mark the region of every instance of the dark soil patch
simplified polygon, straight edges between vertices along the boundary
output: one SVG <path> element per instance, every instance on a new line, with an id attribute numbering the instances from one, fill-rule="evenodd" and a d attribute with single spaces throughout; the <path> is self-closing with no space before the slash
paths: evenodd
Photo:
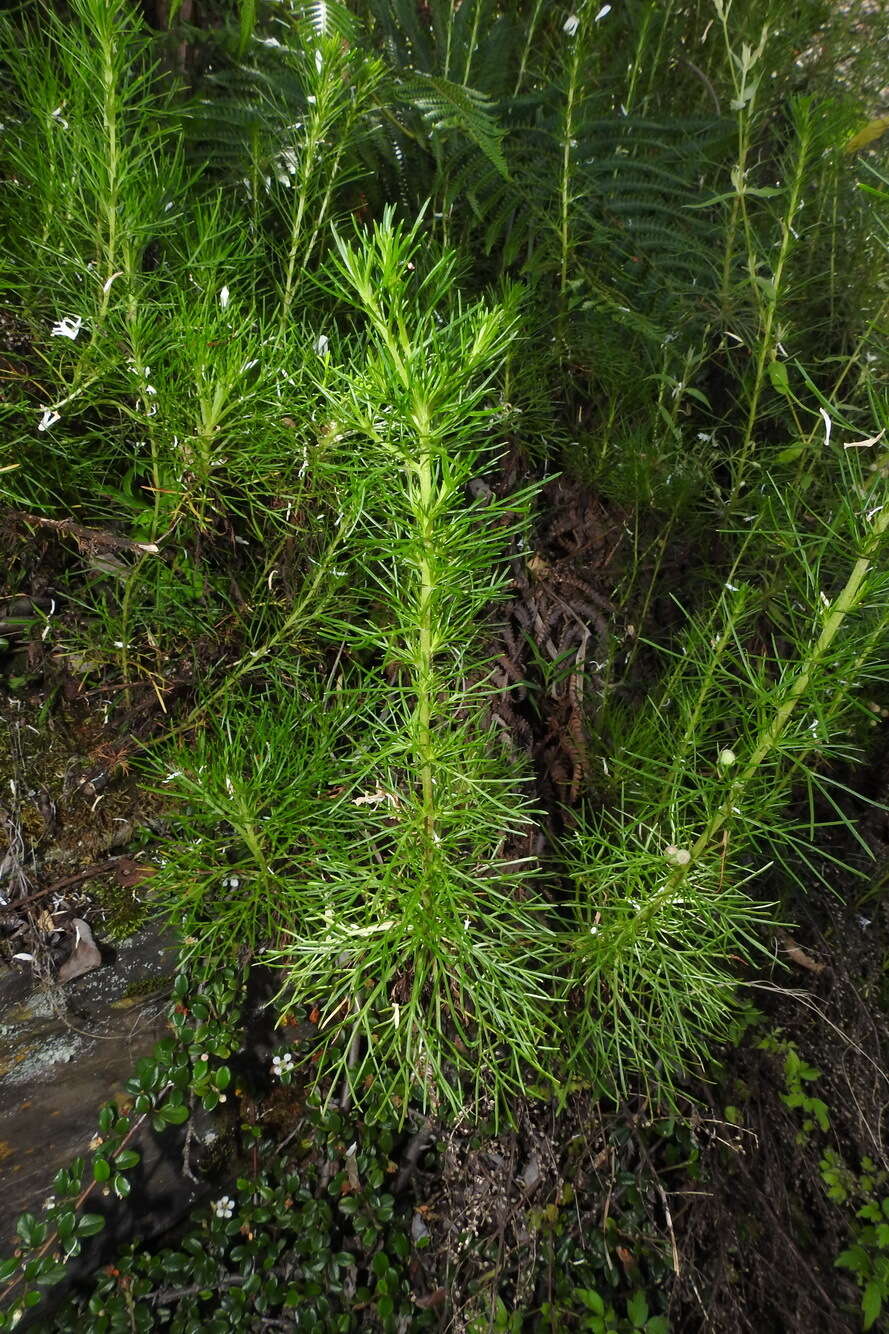
<path id="1" fill-rule="evenodd" d="M 885 1113 L 889 1100 L 889 1023 L 884 1002 L 889 939 L 885 902 L 869 908 L 870 919 L 823 895 L 798 932 L 807 954 L 825 965 L 822 974 L 780 970 L 751 996 L 764 1018 L 737 1048 L 727 1051 L 718 1084 L 695 1088 L 706 1114 L 719 1129 L 702 1148 L 700 1168 L 703 1193 L 676 1209 L 675 1226 L 688 1266 L 676 1285 L 673 1303 L 680 1329 L 705 1329 L 734 1334 L 813 1330 L 850 1331 L 861 1328 L 858 1289 L 834 1262 L 851 1241 L 855 1211 L 865 1200 L 831 1201 L 824 1167 L 830 1158 L 858 1178 L 869 1159 L 884 1183 L 876 1198 L 886 1195 Z M 818 1075 L 804 1090 L 824 1103 L 829 1126 L 822 1130 L 803 1109 L 788 1107 L 784 1055 L 759 1046 L 764 1035 L 791 1046 Z M 726 1107 L 741 1126 L 726 1124 Z"/>

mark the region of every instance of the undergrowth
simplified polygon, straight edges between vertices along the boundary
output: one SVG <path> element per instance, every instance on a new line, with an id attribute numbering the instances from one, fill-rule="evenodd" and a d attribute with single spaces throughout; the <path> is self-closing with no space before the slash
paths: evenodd
<path id="1" fill-rule="evenodd" d="M 324 1099 L 509 1119 L 515 1094 L 646 1088 L 661 1099 L 731 1026 L 739 986 L 762 962 L 772 924 L 831 859 L 824 842 L 839 825 L 855 834 L 850 771 L 866 752 L 873 700 L 884 691 L 887 632 L 886 163 L 877 110 L 830 76 L 830 7 L 716 3 L 627 6 L 384 2 L 225 5 L 201 28 L 171 5 L 169 33 L 154 32 L 126 0 L 73 0 L 65 14 L 42 2 L 3 18 L 5 309 L 30 349 L 4 358 L 2 481 L 13 548 L 30 535 L 64 545 L 56 597 L 72 614 L 46 621 L 46 650 L 118 690 L 115 722 L 171 806 L 154 902 L 179 928 L 183 961 L 207 975 L 245 957 L 275 970 L 278 1014 L 309 1006 L 318 1025 L 309 1073 Z M 587 569 L 612 611 L 604 639 L 587 623 L 572 669 L 574 782 L 567 810 L 547 819 L 519 736 L 506 736 L 491 707 L 503 606 L 541 556 L 540 485 L 558 469 L 595 491 L 623 534 L 615 566 Z M 670 582 L 679 550 L 696 553 L 687 588 Z M 591 1291 L 588 1328 L 611 1328 Z"/>

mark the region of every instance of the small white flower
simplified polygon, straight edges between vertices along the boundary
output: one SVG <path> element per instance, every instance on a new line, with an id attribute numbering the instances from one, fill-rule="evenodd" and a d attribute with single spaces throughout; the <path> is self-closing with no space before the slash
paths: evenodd
<path id="1" fill-rule="evenodd" d="M 317 72 L 320 73 L 323 65 L 323 56 L 321 50 L 316 50 L 314 58 Z"/>
<path id="2" fill-rule="evenodd" d="M 599 10 L 594 21 L 597 23 L 607 16 L 611 11 L 612 6 L 609 4 L 604 4 Z"/>
<path id="3" fill-rule="evenodd" d="M 563 30 L 569 37 L 573 37 L 576 33 L 580 24 L 580 20 L 576 15 L 572 14 L 568 18 L 563 25 Z"/>
<path id="4" fill-rule="evenodd" d="M 69 128 L 69 123 L 61 114 L 63 109 L 64 103 L 53 110 L 51 114 L 54 119 L 66 130 Z"/>
<path id="5" fill-rule="evenodd" d="M 56 1204 L 56 1197 L 53 1195 L 49 1195 L 44 1202 L 44 1209 L 48 1210 L 53 1208 Z"/>
<path id="6" fill-rule="evenodd" d="M 226 285 L 222 287 L 219 293 L 219 301 L 222 309 L 226 309 L 229 303 L 230 297 L 230 292 L 228 286 Z"/>
<path id="7" fill-rule="evenodd" d="M 293 147 L 286 147 L 279 153 L 277 161 L 282 170 L 290 176 L 295 175 L 298 169 L 299 161 L 296 149 Z"/>
<path id="8" fill-rule="evenodd" d="M 687 866 L 691 860 L 691 853 L 687 849 L 683 849 L 674 845 L 670 845 L 664 850 L 664 855 L 669 864 L 677 868 Z"/>
<path id="9" fill-rule="evenodd" d="M 234 1200 L 230 1197 L 225 1195 L 213 1203 L 213 1209 L 218 1219 L 229 1219 L 233 1217 L 234 1209 Z"/>
<path id="10" fill-rule="evenodd" d="M 313 345 L 315 351 L 318 355 L 323 356 L 327 354 L 329 347 L 329 338 L 323 333 L 318 336 Z"/>
<path id="11" fill-rule="evenodd" d="M 61 418 L 60 413 L 47 409 L 43 413 L 37 428 L 39 431 L 43 432 L 55 425 Z"/>
<path id="12" fill-rule="evenodd" d="M 74 318 L 70 317 L 65 317 L 52 326 L 51 336 L 56 337 L 64 337 L 74 341 L 77 337 L 84 324 L 80 316 Z"/>
<path id="13" fill-rule="evenodd" d="M 288 1074 L 294 1069 L 294 1062 L 291 1054 L 288 1052 L 281 1055 L 276 1055 L 272 1060 L 272 1072 L 275 1077 L 280 1078 L 283 1074 Z"/>
<path id="14" fill-rule="evenodd" d="M 717 763 L 719 767 L 727 769 L 733 766 L 736 762 L 737 757 L 734 751 L 730 748 L 725 748 L 719 752 L 717 759 Z"/>

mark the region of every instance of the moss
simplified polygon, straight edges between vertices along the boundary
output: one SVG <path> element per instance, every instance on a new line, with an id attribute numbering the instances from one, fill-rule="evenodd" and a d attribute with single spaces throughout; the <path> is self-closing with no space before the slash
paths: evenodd
<path id="1" fill-rule="evenodd" d="M 158 992 L 172 990 L 174 979 L 174 973 L 158 975 L 147 975 L 132 979 L 126 988 L 121 999 L 125 1001 L 136 999 Z"/>
<path id="2" fill-rule="evenodd" d="M 138 887 L 124 887 L 107 877 L 92 882 L 91 897 L 104 914 L 102 932 L 104 939 L 113 942 L 119 942 L 134 934 L 145 922 L 148 915 L 148 909 L 143 897 L 138 896 Z"/>

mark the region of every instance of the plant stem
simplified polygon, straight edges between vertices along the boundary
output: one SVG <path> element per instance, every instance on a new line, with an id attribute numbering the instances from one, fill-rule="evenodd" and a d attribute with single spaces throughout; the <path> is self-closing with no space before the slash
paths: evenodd
<path id="1" fill-rule="evenodd" d="M 114 16 L 109 14 L 109 20 L 97 33 L 102 53 L 102 122 L 106 146 L 105 163 L 105 177 L 107 184 L 101 207 L 104 213 L 107 235 L 105 254 L 105 278 L 99 312 L 99 320 L 103 319 L 108 309 L 111 290 L 110 283 L 116 271 L 118 210 L 119 206 L 119 142 L 117 112 L 117 94 L 114 52 Z"/>
<path id="2" fill-rule="evenodd" d="M 559 287 L 560 308 L 559 319 L 559 343 L 564 346 L 567 318 L 566 301 L 570 245 L 570 233 L 569 229 L 571 197 L 571 157 L 574 128 L 574 115 L 581 56 L 581 43 L 577 40 L 573 43 L 569 74 L 569 78 L 564 116 L 561 171 L 559 193 L 560 282 Z"/>
<path id="3" fill-rule="evenodd" d="M 513 97 L 517 97 L 523 83 L 529 55 L 536 31 L 544 0 L 537 0 L 532 16 L 527 27 L 515 85 L 513 91 Z"/>
<path id="4" fill-rule="evenodd" d="M 434 488 L 433 465 L 428 432 L 420 434 L 419 503 L 415 510 L 420 545 L 419 570 L 417 698 L 418 740 L 426 844 L 424 854 L 428 866 L 433 845 L 436 821 L 436 806 L 433 780 L 432 725 L 434 673 L 434 618 L 436 582 L 430 553 L 432 549 L 432 504 Z"/>
<path id="5" fill-rule="evenodd" d="M 745 428 L 728 505 L 732 506 L 738 498 L 746 474 L 759 413 L 760 400 L 767 376 L 767 368 L 774 355 L 774 331 L 779 303 L 783 294 L 783 280 L 786 266 L 796 238 L 793 225 L 799 206 L 812 140 L 811 118 L 808 109 L 804 108 L 800 117 L 799 136 L 788 203 L 781 224 L 781 239 L 778 256 L 768 289 L 763 294 L 761 307 L 763 311 L 755 367 L 754 379 L 750 397 Z M 748 269 L 753 290 L 759 290 L 757 257 L 748 238 Z M 743 198 L 744 181 L 742 175 L 739 179 L 739 200 Z"/>

